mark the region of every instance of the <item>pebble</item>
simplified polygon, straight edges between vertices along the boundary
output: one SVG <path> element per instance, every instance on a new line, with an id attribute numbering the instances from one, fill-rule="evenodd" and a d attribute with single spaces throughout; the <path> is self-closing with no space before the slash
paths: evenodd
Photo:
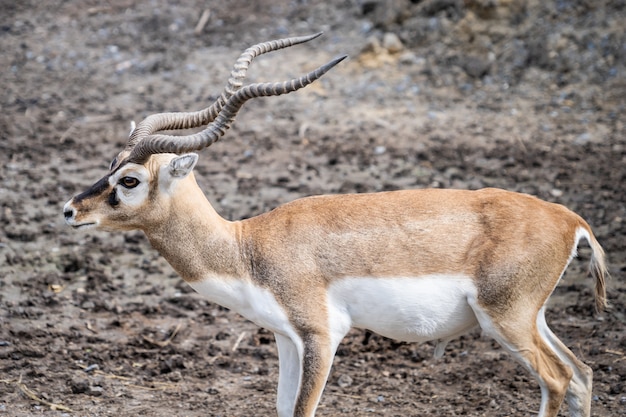
<path id="1" fill-rule="evenodd" d="M 80 379 L 76 378 L 77 379 L 72 379 L 70 382 L 70 388 L 73 394 L 80 394 L 88 392 L 90 388 L 89 385 L 89 381 L 84 379 Z"/>
<path id="2" fill-rule="evenodd" d="M 385 153 L 386 151 L 386 147 L 384 146 L 376 146 L 374 150 L 374 154 L 377 155 L 381 155 Z"/>
<path id="3" fill-rule="evenodd" d="M 577 145 L 583 145 L 589 142 L 592 138 L 591 134 L 587 132 L 581 134 L 575 139 L 574 143 Z"/>
<path id="4" fill-rule="evenodd" d="M 91 365 L 90 365 L 83 370 L 87 373 L 88 373 L 95 370 L 99 369 L 99 366 L 97 364 L 93 364 Z"/>
<path id="5" fill-rule="evenodd" d="M 554 197 L 561 197 L 563 195 L 563 191 L 555 188 L 550 190 L 550 194 Z"/>
<path id="6" fill-rule="evenodd" d="M 351 386 L 353 384 L 353 380 L 350 376 L 346 374 L 342 374 L 338 379 L 337 381 L 337 385 L 342 388 L 346 388 Z"/>
<path id="7" fill-rule="evenodd" d="M 379 40 L 375 37 L 377 36 L 369 36 L 366 40 L 364 45 L 361 50 L 361 53 L 380 53 L 381 46 Z"/>
<path id="8" fill-rule="evenodd" d="M 393 54 L 401 52 L 404 48 L 403 44 L 399 37 L 394 33 L 388 32 L 383 35 L 382 45 L 389 53 Z"/>

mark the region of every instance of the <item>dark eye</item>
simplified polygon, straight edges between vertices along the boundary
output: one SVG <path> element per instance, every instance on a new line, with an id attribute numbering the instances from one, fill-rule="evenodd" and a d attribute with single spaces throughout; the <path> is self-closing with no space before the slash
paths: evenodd
<path id="1" fill-rule="evenodd" d="M 119 184 L 126 188 L 134 188 L 140 184 L 139 180 L 133 177 L 127 176 L 120 178 Z"/>

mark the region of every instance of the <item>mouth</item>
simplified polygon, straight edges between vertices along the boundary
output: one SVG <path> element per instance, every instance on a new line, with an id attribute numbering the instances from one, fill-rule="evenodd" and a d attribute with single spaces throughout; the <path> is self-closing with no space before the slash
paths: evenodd
<path id="1" fill-rule="evenodd" d="M 76 230 L 81 229 L 85 229 L 97 226 L 95 222 L 89 222 L 91 223 L 74 224 L 69 226 Z"/>

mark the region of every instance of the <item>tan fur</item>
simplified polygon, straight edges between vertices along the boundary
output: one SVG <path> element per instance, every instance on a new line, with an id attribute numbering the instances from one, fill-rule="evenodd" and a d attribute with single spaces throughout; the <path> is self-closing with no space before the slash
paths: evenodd
<path id="1" fill-rule="evenodd" d="M 585 221 L 565 207 L 522 194 L 493 189 L 474 191 L 428 189 L 367 194 L 307 197 L 281 206 L 267 213 L 243 221 L 229 222 L 218 216 L 199 188 L 192 174 L 177 183 L 170 193 L 163 193 L 159 185 L 159 170 L 173 155 L 158 155 L 150 158 L 144 167 L 149 171 L 150 194 L 140 207 L 108 207 L 106 202 L 109 189 L 73 205 L 78 223 L 99 220 L 101 228 L 124 230 L 135 228 L 143 230 L 152 244 L 169 262 L 184 279 L 192 283 L 201 281 L 212 275 L 248 281 L 271 292 L 287 314 L 294 329 L 301 336 L 306 353 L 303 381 L 295 408 L 295 416 L 311 416 L 315 410 L 332 362 L 326 295 L 329 284 L 346 277 L 416 277 L 443 274 L 471 277 L 477 289 L 477 303 L 503 344 L 513 346 L 512 352 L 536 374 L 549 391 L 544 416 L 556 416 L 574 373 L 590 380 L 590 370 L 575 358 L 556 337 L 554 352 L 537 330 L 536 317 L 555 287 L 572 254 L 578 227 L 588 232 L 593 253 L 593 271 L 596 282 L 596 303 L 599 308 L 605 305 L 604 279 L 606 271 L 602 250 Z M 585 401 L 575 388 L 571 388 L 573 401 Z"/>

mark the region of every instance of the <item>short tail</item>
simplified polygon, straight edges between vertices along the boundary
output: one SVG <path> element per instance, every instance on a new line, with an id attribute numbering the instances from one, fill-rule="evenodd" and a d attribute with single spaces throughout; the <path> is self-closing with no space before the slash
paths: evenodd
<path id="1" fill-rule="evenodd" d="M 582 232 L 581 236 L 587 240 L 592 250 L 592 255 L 590 265 L 590 272 L 595 281 L 595 306 L 597 311 L 600 312 L 605 309 L 608 305 L 606 293 L 606 280 L 608 279 L 609 275 L 605 259 L 605 254 L 603 249 L 593 234 L 589 225 L 583 220 L 580 231 Z"/>

